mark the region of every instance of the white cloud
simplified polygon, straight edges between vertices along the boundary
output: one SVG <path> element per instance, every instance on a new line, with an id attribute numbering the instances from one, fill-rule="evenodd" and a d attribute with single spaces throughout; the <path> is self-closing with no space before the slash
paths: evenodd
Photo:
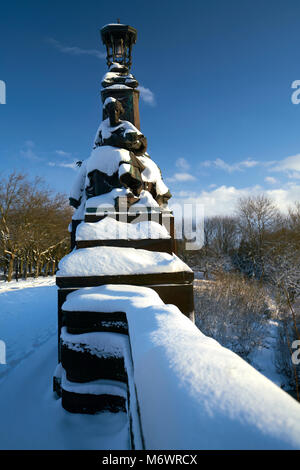
<path id="1" fill-rule="evenodd" d="M 296 183 L 291 183 L 280 189 L 267 190 L 266 193 L 270 198 L 272 198 L 281 211 L 286 212 L 290 206 L 292 206 L 296 201 L 300 202 L 300 185 Z"/>
<path id="2" fill-rule="evenodd" d="M 194 181 L 197 179 L 192 175 L 188 173 L 175 173 L 172 177 L 166 178 L 167 181 L 172 182 L 179 182 Z"/>
<path id="3" fill-rule="evenodd" d="M 201 163 L 201 166 L 206 167 L 211 167 L 223 170 L 229 172 L 227 173 L 231 173 L 235 171 L 242 171 L 246 168 L 251 168 L 258 165 L 260 163 L 256 161 L 249 159 L 234 164 L 230 164 L 226 163 L 223 159 L 218 158 L 217 159 L 213 161 L 211 160 L 207 160 Z"/>
<path id="4" fill-rule="evenodd" d="M 76 161 L 72 162 L 73 163 L 65 162 L 55 162 L 51 161 L 47 163 L 49 164 L 48 165 L 52 167 L 58 167 L 69 168 L 75 170 L 77 168 Z"/>
<path id="5" fill-rule="evenodd" d="M 295 154 L 297 155 L 290 156 L 278 161 L 274 161 L 269 164 L 268 167 L 269 172 L 280 172 L 290 179 L 300 179 L 300 154 Z"/>
<path id="6" fill-rule="evenodd" d="M 55 153 L 60 156 L 67 157 L 71 157 L 71 153 L 63 151 L 64 150 L 56 150 Z"/>
<path id="7" fill-rule="evenodd" d="M 200 163 L 202 164 L 199 164 L 203 167 L 211 167 L 213 163 L 211 160 L 206 160 Z"/>
<path id="8" fill-rule="evenodd" d="M 234 213 L 238 199 L 242 197 L 257 195 L 264 193 L 273 200 L 281 211 L 286 212 L 289 206 L 293 205 L 295 201 L 300 200 L 300 185 L 291 183 L 280 189 L 265 190 L 259 185 L 239 189 L 232 186 L 226 186 L 224 185 L 216 188 L 211 191 L 201 191 L 198 195 L 194 192 L 182 191 L 177 194 L 175 193 L 169 204 L 171 208 L 179 205 L 183 207 L 183 204 L 199 204 L 203 206 L 205 216 L 222 215 L 231 215 Z"/>
<path id="9" fill-rule="evenodd" d="M 293 172 L 288 172 L 288 174 L 287 174 L 290 179 L 300 179 L 300 172 L 295 171 Z"/>
<path id="10" fill-rule="evenodd" d="M 154 93 L 148 88 L 146 88 L 140 85 L 137 89 L 140 91 L 140 96 L 143 101 L 152 106 L 155 106 L 156 103 Z"/>
<path id="11" fill-rule="evenodd" d="M 179 158 L 178 160 L 177 158 L 175 165 L 176 163 L 176 167 L 177 167 L 184 170 L 188 170 L 190 167 L 190 165 L 185 158 Z"/>
<path id="12" fill-rule="evenodd" d="M 82 55 L 89 55 L 97 57 L 99 59 L 104 59 L 106 56 L 106 54 L 96 49 L 85 49 L 75 46 L 66 46 L 62 44 L 58 41 L 52 38 L 48 38 L 47 41 L 48 42 L 61 52 L 64 53 L 77 56 Z"/>
<path id="13" fill-rule="evenodd" d="M 271 168 L 271 171 L 275 171 L 277 172 L 281 171 L 288 172 L 290 171 L 295 172 L 300 172 L 300 154 L 296 154 L 298 155 L 290 156 L 277 162 L 273 168 Z"/>
<path id="14" fill-rule="evenodd" d="M 29 140 L 28 140 L 24 143 L 24 147 L 20 152 L 22 156 L 23 157 L 33 161 L 41 161 L 44 159 L 40 157 L 39 157 L 34 150 L 35 144 L 33 141 Z"/>
<path id="15" fill-rule="evenodd" d="M 240 162 L 240 166 L 243 167 L 247 168 L 251 168 L 258 165 L 259 163 L 258 161 L 252 160 L 247 160 Z"/>
<path id="16" fill-rule="evenodd" d="M 268 177 L 265 177 L 264 181 L 271 184 L 276 184 L 278 182 L 276 178 L 270 176 L 266 176 Z"/>
<path id="17" fill-rule="evenodd" d="M 193 191 L 187 191 L 189 190 L 185 191 L 181 190 L 178 192 L 176 192 L 176 197 L 180 198 L 184 198 L 197 197 L 197 192 Z"/>

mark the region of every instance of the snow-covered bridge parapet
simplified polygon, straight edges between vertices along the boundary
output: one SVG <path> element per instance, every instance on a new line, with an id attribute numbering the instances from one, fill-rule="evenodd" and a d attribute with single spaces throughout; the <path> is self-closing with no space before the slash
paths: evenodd
<path id="1" fill-rule="evenodd" d="M 147 326 L 139 316 L 129 315 L 129 329 L 135 329 L 131 342 L 134 360 L 135 380 L 141 413 L 143 432 L 147 448 L 154 449 L 300 449 L 300 407 L 296 401 L 234 353 L 202 334 L 196 326 L 180 313 L 175 306 L 164 306 L 148 317 Z"/>
<path id="2" fill-rule="evenodd" d="M 128 339 L 124 341 L 125 335 L 116 343 L 114 336 L 106 335 L 106 345 L 100 333 L 103 348 L 124 359 L 130 403 L 128 409 L 131 419 L 133 437 L 135 448 L 162 449 L 300 449 L 300 408 L 297 402 L 235 354 L 201 333 L 196 326 L 173 305 L 165 305 L 155 291 L 146 287 L 119 285 L 106 285 L 77 290 L 69 295 L 63 306 L 64 311 L 98 312 L 100 317 L 105 312 L 126 312 Z M 97 354 L 97 342 L 93 336 L 94 354 Z"/>

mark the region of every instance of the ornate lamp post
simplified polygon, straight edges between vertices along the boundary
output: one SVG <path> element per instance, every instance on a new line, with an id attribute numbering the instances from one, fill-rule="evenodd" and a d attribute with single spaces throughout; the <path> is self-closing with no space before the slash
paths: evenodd
<path id="1" fill-rule="evenodd" d="M 131 26 L 118 23 L 107 24 L 100 30 L 103 43 L 106 47 L 107 55 L 107 63 L 109 70 L 102 79 L 102 91 L 101 89 L 102 104 L 108 97 L 112 97 L 122 102 L 125 112 L 122 119 L 132 122 L 140 130 L 139 105 L 139 92 L 136 88 L 138 83 L 134 76 L 129 71 L 132 64 L 132 46 L 136 43 L 137 35 L 137 30 Z M 104 109 L 103 111 L 103 120 L 107 117 Z"/>
<path id="2" fill-rule="evenodd" d="M 106 47 L 107 53 L 107 64 L 109 67 L 114 63 L 118 63 L 125 66 L 130 69 L 132 63 L 131 56 L 132 46 L 136 43 L 137 35 L 137 30 L 129 25 L 125 25 L 119 23 L 115 24 L 111 24 L 104 26 L 101 30 L 101 35 L 103 43 Z"/>

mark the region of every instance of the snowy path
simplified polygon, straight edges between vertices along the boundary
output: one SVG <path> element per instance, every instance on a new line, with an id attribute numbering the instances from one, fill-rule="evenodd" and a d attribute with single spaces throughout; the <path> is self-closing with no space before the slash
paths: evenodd
<path id="1" fill-rule="evenodd" d="M 0 364 L 0 449 L 125 449 L 129 449 L 129 433 L 127 416 L 123 413 L 102 413 L 94 416 L 70 414 L 62 408 L 60 399 L 56 399 L 52 391 L 52 378 L 57 359 L 56 314 L 56 288 L 53 280 L 41 280 L 24 283 L 12 283 L 0 286 L 0 339 L 5 341 L 7 348 L 7 365 Z"/>
<path id="2" fill-rule="evenodd" d="M 6 365 L 0 365 L 0 383 L 9 372 L 13 368 L 32 354 L 37 348 L 43 344 L 50 338 L 56 336 L 57 326 L 57 316 L 56 312 L 57 300 L 57 291 L 54 278 L 41 279 L 6 283 L 0 282 L 0 339 L 6 343 Z"/>

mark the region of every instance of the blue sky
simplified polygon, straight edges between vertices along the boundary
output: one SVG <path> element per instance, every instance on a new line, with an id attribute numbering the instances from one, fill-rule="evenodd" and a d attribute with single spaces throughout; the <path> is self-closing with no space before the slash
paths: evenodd
<path id="1" fill-rule="evenodd" d="M 0 79 L 6 82 L 6 105 L 0 105 L 0 154 L 2 175 L 14 169 L 25 171 L 29 176 L 42 175 L 54 190 L 68 193 L 75 177 L 74 161 L 87 158 L 102 114 L 100 98 L 101 80 L 107 69 L 99 31 L 104 24 L 119 20 L 138 29 L 138 41 L 134 47 L 132 72 L 144 89 L 140 103 L 141 129 L 148 139 L 148 152 L 161 168 L 165 180 L 172 192 L 174 202 L 202 202 L 206 215 L 233 212 L 237 198 L 244 195 L 266 192 L 284 209 L 295 200 L 300 200 L 300 106 L 292 103 L 292 81 L 300 80 L 299 33 L 300 2 L 295 0 L 239 1 L 223 0 L 172 2 L 161 0 L 139 2 L 79 0 L 71 1 L 13 1 L 0 4 Z"/>

